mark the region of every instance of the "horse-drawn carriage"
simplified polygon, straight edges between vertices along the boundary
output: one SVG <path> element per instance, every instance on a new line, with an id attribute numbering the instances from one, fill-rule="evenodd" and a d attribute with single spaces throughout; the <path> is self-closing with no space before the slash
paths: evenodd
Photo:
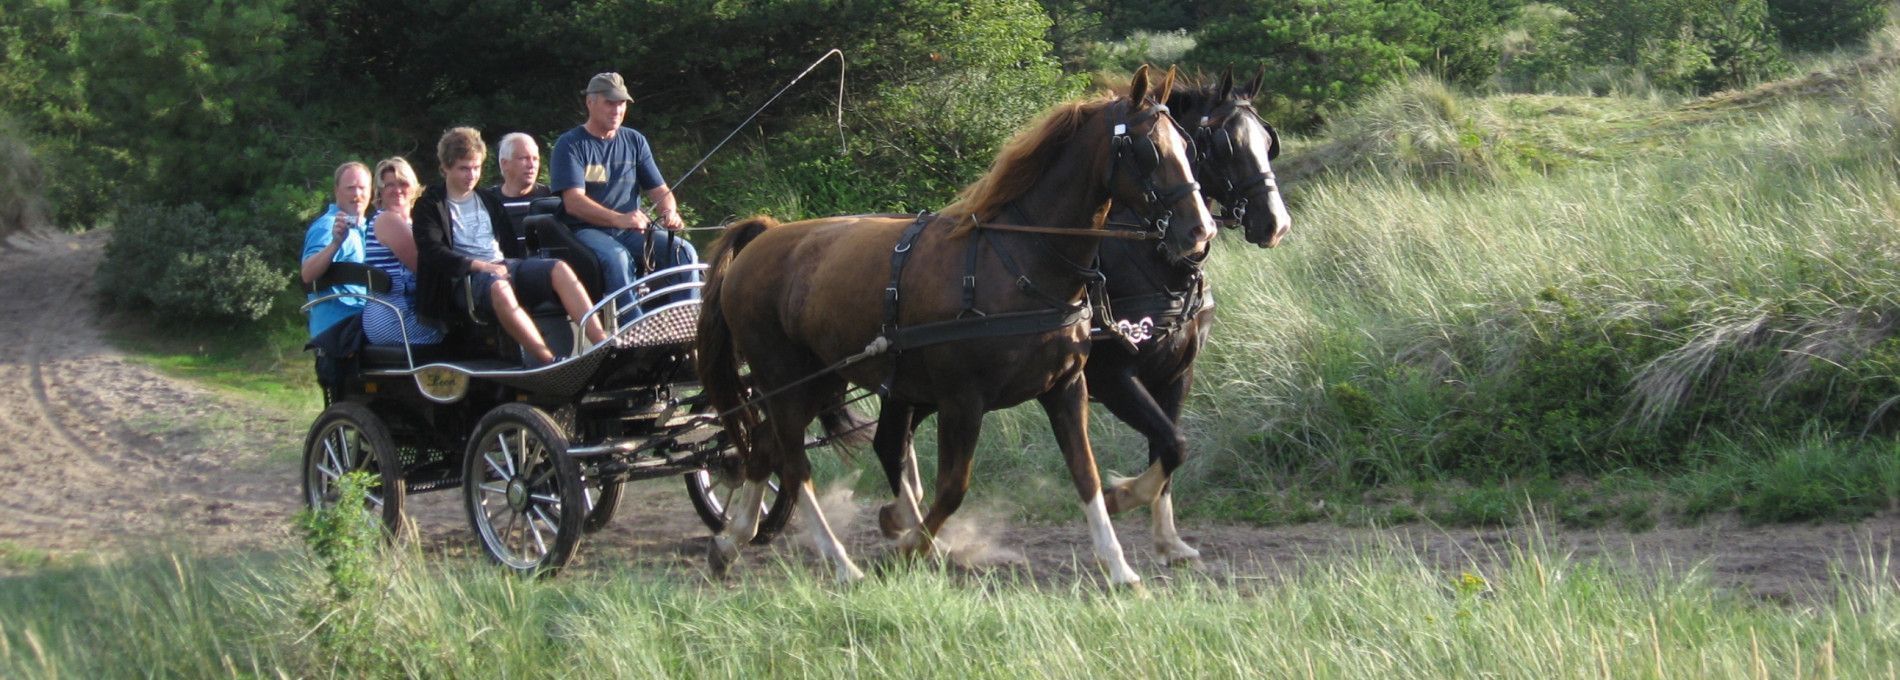
<path id="1" fill-rule="evenodd" d="M 778 225 L 766 218 L 729 226 L 710 252 L 704 317 L 699 300 L 668 298 L 699 288 L 697 280 L 640 292 L 640 315 L 618 320 L 609 291 L 589 314 L 615 319 L 612 343 L 580 350 L 571 359 L 531 371 L 495 359 L 419 362 L 412 350 L 375 348 L 333 389 L 306 445 L 305 486 L 310 505 L 332 502 L 331 485 L 344 470 L 372 470 L 381 478 L 372 504 L 396 527 L 404 492 L 461 487 L 472 523 L 491 557 L 521 572 L 546 572 L 567 563 L 581 534 L 606 524 L 626 480 L 685 474 L 695 507 L 714 535 L 708 555 L 716 573 L 737 558 L 740 544 L 770 539 L 797 508 L 816 547 L 842 581 L 862 577 L 823 518 L 810 478 L 808 425 L 817 417 L 834 438 L 856 423 L 839 417 L 851 384 L 882 395 L 875 448 L 896 501 L 879 510 L 880 525 L 903 549 L 924 553 L 964 495 L 983 413 L 1036 399 L 1048 413 L 1089 523 L 1096 556 L 1116 584 L 1137 585 L 1107 515 L 1138 505 L 1151 506 L 1157 552 L 1171 563 L 1197 559 L 1173 526 L 1170 477 L 1187 456 L 1178 422 L 1212 305 L 1200 268 L 1215 229 L 1197 177 L 1255 245 L 1277 246 L 1290 224 L 1269 163 L 1279 140 L 1248 103 L 1259 82 L 1237 89 L 1230 76 L 1192 93 L 1173 93 L 1171 73 L 1152 89 L 1144 66 L 1125 97 L 1060 105 L 1004 148 L 992 170 L 940 216 L 856 215 Z M 1102 482 L 1087 437 L 1087 401 L 1092 395 L 1148 438 L 1150 463 L 1137 479 Z M 937 496 L 926 514 L 910 434 L 932 414 L 938 418 Z M 569 262 L 586 281 L 595 264 L 550 217 L 535 215 L 524 223 L 542 234 L 546 253 Z M 551 343 L 574 336 L 565 319 L 538 319 Z M 486 348 L 457 356 L 507 353 L 507 337 L 490 329 Z M 632 287 L 701 268 L 693 265 L 648 276 Z M 1090 337 L 1110 340 L 1091 357 Z M 873 274 L 888 261 L 888 286 Z"/>
<path id="2" fill-rule="evenodd" d="M 367 502 L 392 532 L 400 528 L 407 494 L 461 488 L 468 517 L 486 553 L 497 562 L 524 573 L 556 571 L 571 559 L 581 534 L 603 528 L 615 514 L 626 481 L 683 475 L 694 508 L 710 529 L 722 529 L 733 475 L 730 447 L 693 378 L 693 346 L 702 264 L 660 270 L 607 294 L 587 313 L 614 329 L 608 342 L 586 347 L 559 309 L 531 310 L 550 346 L 571 348 L 571 358 L 530 370 L 511 358 L 519 352 L 499 327 L 472 326 L 440 345 L 364 346 L 349 359 L 320 357 L 325 409 L 308 432 L 302 466 L 304 500 L 314 509 L 335 503 L 339 477 L 357 469 L 375 476 Z M 558 198 L 531 207 L 522 225 L 537 237 L 540 253 L 569 262 L 598 291 L 592 258 L 552 216 Z M 338 263 L 311 287 L 322 291 L 339 284 L 365 285 L 371 293 L 388 291 L 388 277 L 374 267 Z M 369 304 L 389 304 L 370 295 L 335 293 L 310 303 L 354 295 Z M 625 292 L 635 299 L 631 309 L 618 309 L 613 301 Z"/>

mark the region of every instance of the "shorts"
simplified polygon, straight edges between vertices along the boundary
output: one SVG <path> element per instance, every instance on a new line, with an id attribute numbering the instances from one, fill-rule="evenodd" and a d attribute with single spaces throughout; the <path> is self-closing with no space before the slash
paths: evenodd
<path id="1" fill-rule="evenodd" d="M 514 292 L 518 304 L 524 309 L 532 311 L 538 306 L 559 300 L 552 284 L 552 273 L 559 260 L 540 258 L 502 260 L 508 272 L 508 281 Z M 492 284 L 498 277 L 486 272 L 473 271 L 456 280 L 454 297 L 459 308 L 484 323 L 496 323 L 496 317 L 492 301 Z"/>

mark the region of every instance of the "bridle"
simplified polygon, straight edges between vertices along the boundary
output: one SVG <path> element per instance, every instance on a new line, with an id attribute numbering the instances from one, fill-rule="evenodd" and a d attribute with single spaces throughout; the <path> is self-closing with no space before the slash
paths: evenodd
<path id="1" fill-rule="evenodd" d="M 1230 100 L 1200 119 L 1194 130 L 1196 176 L 1209 178 L 1212 185 L 1208 195 L 1221 203 L 1226 214 L 1219 219 L 1226 226 L 1235 226 L 1243 222 L 1252 194 L 1263 187 L 1270 194 L 1280 191 L 1270 164 L 1253 175 L 1237 180 L 1229 177 L 1225 170 L 1238 151 L 1233 135 L 1227 129 L 1227 124 L 1235 116 L 1247 116 L 1258 122 L 1271 139 L 1267 160 L 1275 159 L 1279 152 L 1279 134 L 1261 118 L 1250 102 L 1245 100 Z"/>
<path id="2" fill-rule="evenodd" d="M 1149 208 L 1159 208 L 1148 216 L 1131 207 L 1139 222 L 1104 221 L 1104 227 L 1129 227 L 1125 229 L 1086 230 L 1073 228 L 1004 224 L 978 221 L 973 214 L 970 218 L 975 227 L 986 230 L 1066 236 L 1166 242 L 1175 203 L 1200 189 L 1200 184 L 1192 179 L 1164 190 L 1158 186 L 1157 178 L 1161 160 L 1159 148 L 1149 136 L 1131 134 L 1131 128 L 1150 119 L 1164 120 L 1176 130 L 1188 145 L 1187 154 L 1190 159 L 1197 157 L 1193 139 L 1170 114 L 1166 104 L 1157 103 L 1137 116 L 1112 125 L 1110 139 L 1111 159 L 1105 175 L 1105 186 L 1112 187 L 1124 161 L 1130 163 L 1139 174 L 1143 196 Z M 1021 218 L 1020 208 L 1012 203 L 1008 211 Z"/>

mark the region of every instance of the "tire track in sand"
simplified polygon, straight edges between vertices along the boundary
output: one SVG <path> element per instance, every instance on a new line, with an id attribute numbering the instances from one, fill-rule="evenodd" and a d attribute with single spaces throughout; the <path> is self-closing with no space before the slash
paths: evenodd
<path id="1" fill-rule="evenodd" d="M 79 235 L 47 234 L 14 238 L 12 249 L 0 250 L 0 345 L 12 349 L 0 359 L 0 388 L 12 394 L 0 401 L 0 539 L 49 550 L 114 549 L 157 539 L 209 546 L 259 545 L 280 542 L 293 501 L 280 491 L 286 476 L 281 471 L 257 472 L 256 452 L 270 450 L 283 433 L 269 424 L 282 418 L 226 417 L 245 431 L 228 433 L 205 432 L 204 415 L 247 409 L 225 404 L 198 388 L 166 378 L 128 360 L 105 343 L 96 321 L 90 286 L 107 235 L 99 232 Z"/>

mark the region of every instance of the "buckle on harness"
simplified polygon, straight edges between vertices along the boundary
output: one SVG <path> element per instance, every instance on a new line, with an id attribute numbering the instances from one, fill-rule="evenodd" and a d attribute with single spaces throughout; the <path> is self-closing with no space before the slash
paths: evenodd
<path id="1" fill-rule="evenodd" d="M 885 291 L 887 300 L 895 302 L 899 297 L 898 289 L 894 286 L 886 287 Z"/>

